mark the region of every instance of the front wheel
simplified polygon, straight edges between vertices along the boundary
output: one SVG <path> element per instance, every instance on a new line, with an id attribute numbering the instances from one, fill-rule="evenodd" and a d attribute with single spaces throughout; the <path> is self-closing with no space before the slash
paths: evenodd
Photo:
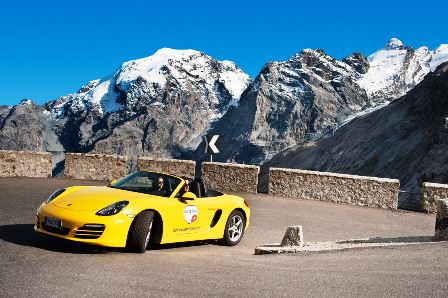
<path id="1" fill-rule="evenodd" d="M 153 227 L 154 211 L 143 211 L 136 217 L 132 224 L 128 235 L 127 248 L 130 252 L 141 253 L 145 252 L 149 242 L 151 235 L 152 225 Z"/>
<path id="2" fill-rule="evenodd" d="M 245 223 L 244 216 L 241 211 L 235 210 L 230 214 L 226 223 L 224 234 L 222 241 L 225 245 L 232 246 L 236 245 L 240 242 L 242 238 L 244 233 Z"/>

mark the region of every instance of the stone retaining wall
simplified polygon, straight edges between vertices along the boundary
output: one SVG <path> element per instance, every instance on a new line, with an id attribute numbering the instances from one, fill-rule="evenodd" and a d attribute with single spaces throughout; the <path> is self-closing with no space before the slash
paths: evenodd
<path id="1" fill-rule="evenodd" d="M 65 156 L 65 164 L 64 177 L 67 178 L 110 181 L 114 179 L 120 179 L 128 174 L 127 158 L 121 156 L 94 154 L 68 153 Z"/>
<path id="2" fill-rule="evenodd" d="M 436 220 L 435 231 L 434 240 L 439 241 L 448 241 L 448 199 L 438 199 L 435 201 L 436 211 Z"/>
<path id="3" fill-rule="evenodd" d="M 269 194 L 303 199 L 317 200 L 331 202 L 382 208 L 397 209 L 399 188 L 399 180 L 393 179 L 369 177 L 300 170 L 292 169 L 269 168 Z"/>
<path id="4" fill-rule="evenodd" d="M 189 160 L 162 159 L 155 159 L 140 157 L 137 162 L 137 169 L 144 171 L 154 171 L 163 172 L 183 177 L 184 176 L 190 178 L 195 178 L 195 172 L 196 162 Z"/>
<path id="5" fill-rule="evenodd" d="M 201 174 L 202 179 L 207 186 L 216 190 L 229 191 L 238 191 L 255 193 L 257 192 L 258 176 L 260 169 L 258 166 L 234 164 L 211 162 L 203 162 L 201 166 Z"/>
<path id="6" fill-rule="evenodd" d="M 52 177 L 52 158 L 50 153 L 42 152 L 20 151 L 0 150 L 0 177 Z"/>
<path id="7" fill-rule="evenodd" d="M 424 182 L 422 187 L 422 191 L 421 202 L 420 200 L 422 210 L 431 213 L 436 213 L 436 207 L 435 200 L 440 199 L 448 199 L 448 184 L 443 184 Z"/>

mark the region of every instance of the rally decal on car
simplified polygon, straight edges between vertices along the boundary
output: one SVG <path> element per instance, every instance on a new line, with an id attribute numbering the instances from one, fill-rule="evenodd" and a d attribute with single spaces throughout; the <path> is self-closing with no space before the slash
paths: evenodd
<path id="1" fill-rule="evenodd" d="M 189 224 L 197 220 L 198 212 L 198 208 L 194 205 L 189 205 L 184 208 L 184 217 L 187 223 Z"/>
<path id="2" fill-rule="evenodd" d="M 174 227 L 173 232 L 180 232 L 193 231 L 198 230 L 201 228 L 199 227 L 195 226 L 197 227 L 191 227 L 179 228 L 175 228 Z"/>

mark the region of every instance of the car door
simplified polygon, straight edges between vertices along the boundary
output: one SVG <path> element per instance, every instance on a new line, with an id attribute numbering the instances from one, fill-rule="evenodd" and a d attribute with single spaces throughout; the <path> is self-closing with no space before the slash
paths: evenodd
<path id="1" fill-rule="evenodd" d="M 176 239 L 176 241 L 189 241 L 202 239 L 206 239 L 207 237 L 203 235 L 209 231 L 211 222 L 215 211 L 206 198 L 197 198 L 193 200 L 186 200 L 179 198 L 173 198 L 172 210 L 171 217 L 173 221 L 173 224 L 170 231 Z"/>

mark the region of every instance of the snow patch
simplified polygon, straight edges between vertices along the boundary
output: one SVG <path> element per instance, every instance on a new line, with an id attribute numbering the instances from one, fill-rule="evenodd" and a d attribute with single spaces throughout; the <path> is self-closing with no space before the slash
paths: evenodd
<path id="1" fill-rule="evenodd" d="M 439 65 L 447 61 L 448 61 L 448 44 L 442 44 L 436 49 L 432 52 L 431 58 L 429 63 L 431 72 L 435 70 Z"/>

